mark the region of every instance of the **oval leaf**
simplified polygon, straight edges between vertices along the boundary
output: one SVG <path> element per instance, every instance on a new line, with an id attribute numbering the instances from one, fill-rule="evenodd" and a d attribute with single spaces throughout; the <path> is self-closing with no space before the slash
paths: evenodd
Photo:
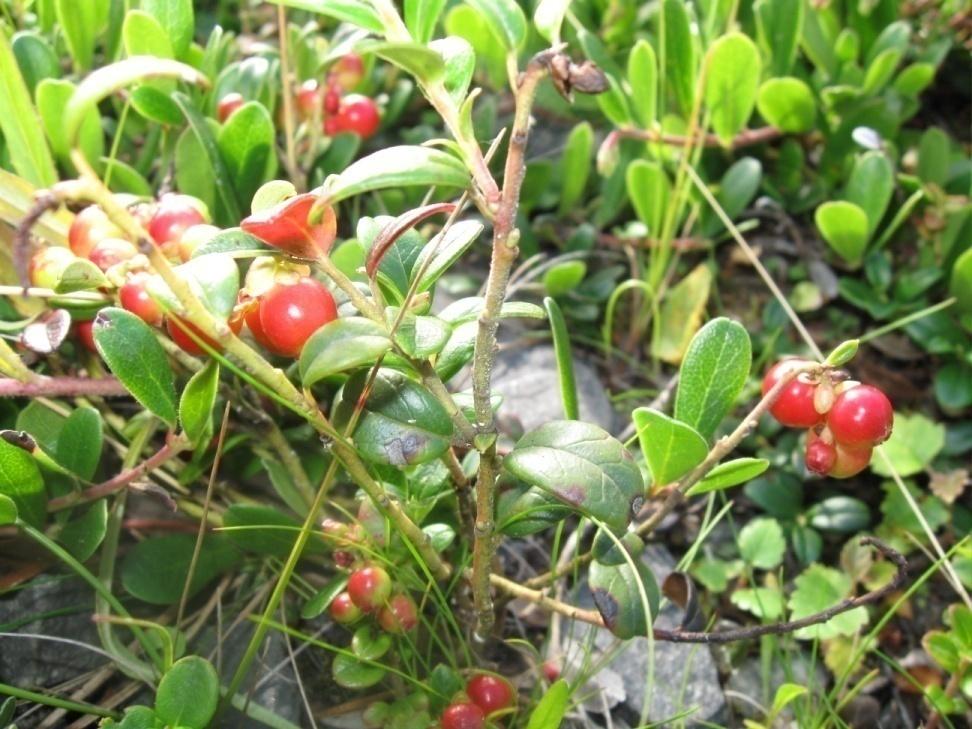
<path id="1" fill-rule="evenodd" d="M 652 475 L 654 487 L 658 487 L 675 482 L 702 462 L 708 452 L 708 446 L 704 438 L 690 426 L 674 419 L 656 410 L 648 408 L 637 408 L 632 415 L 641 448 Z"/>
<path id="2" fill-rule="evenodd" d="M 707 55 L 704 99 L 711 115 L 711 124 L 716 134 L 727 147 L 735 135 L 745 127 L 756 103 L 761 67 L 761 60 L 757 47 L 746 35 L 736 32 L 720 37 L 710 48 Z"/>
<path id="3" fill-rule="evenodd" d="M 214 715 L 219 701 L 219 679 L 214 667 L 206 660 L 198 656 L 186 656 L 173 664 L 160 681 L 155 702 L 156 717 L 169 726 L 187 727 L 191 729 L 205 729 Z"/>
<path id="4" fill-rule="evenodd" d="M 613 634 L 622 639 L 647 635 L 651 624 L 658 613 L 660 598 L 658 586 L 649 568 L 639 560 L 634 560 L 636 572 L 627 561 L 619 565 L 606 565 L 599 562 L 591 562 L 588 580 L 595 604 L 606 626 Z"/>
<path id="5" fill-rule="evenodd" d="M 868 242 L 869 221 L 866 212 L 857 205 L 846 201 L 830 201 L 819 206 L 815 213 L 815 223 L 822 236 L 835 252 L 852 265 L 858 265 L 861 261 Z"/>
<path id="6" fill-rule="evenodd" d="M 769 466 L 769 460 L 758 458 L 739 458 L 720 464 L 711 470 L 707 476 L 688 490 L 685 496 L 691 496 L 729 488 L 753 479 L 763 473 Z"/>
<path id="7" fill-rule="evenodd" d="M 304 346 L 299 361 L 301 380 L 306 388 L 326 377 L 376 362 L 392 345 L 386 331 L 377 323 L 362 317 L 346 317 L 329 322 L 314 333 Z"/>
<path id="8" fill-rule="evenodd" d="M 219 381 L 219 363 L 210 359 L 203 368 L 194 374 L 187 384 L 180 399 L 179 412 L 183 430 L 193 445 L 197 446 L 211 437 L 213 428 L 212 417 Z"/>

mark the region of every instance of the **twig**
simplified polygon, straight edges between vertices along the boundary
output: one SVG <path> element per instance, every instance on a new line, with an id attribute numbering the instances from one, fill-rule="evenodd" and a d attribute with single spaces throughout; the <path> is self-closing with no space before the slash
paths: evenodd
<path id="1" fill-rule="evenodd" d="M 301 169 L 297 166 L 294 139 L 294 106 L 291 78 L 289 67 L 289 47 L 285 5 L 281 3 L 277 7 L 277 18 L 280 58 L 280 67 L 286 156 L 285 157 L 287 170 L 294 183 L 301 182 L 299 192 L 304 190 L 302 177 L 299 173 Z"/>
<path id="2" fill-rule="evenodd" d="M 722 147 L 730 149 L 737 149 L 773 140 L 782 136 L 781 130 L 770 126 L 753 129 L 748 129 L 741 132 L 726 146 L 715 134 L 705 134 L 701 138 L 663 133 L 655 130 L 646 130 L 627 127 L 616 130 L 610 133 L 618 138 L 632 139 L 681 147 L 701 142 L 702 146 L 709 147 Z"/>
<path id="3" fill-rule="evenodd" d="M 18 279 L 25 290 L 29 286 L 28 265 L 28 254 L 30 250 L 30 233 L 33 227 L 44 214 L 60 206 L 60 200 L 52 191 L 42 190 L 36 193 L 34 197 L 34 204 L 21 220 L 15 231 L 13 249 L 13 260 Z"/>
<path id="4" fill-rule="evenodd" d="M 124 396 L 129 394 L 123 385 L 114 377 L 92 378 L 64 376 L 60 377 L 38 377 L 28 382 L 7 378 L 0 379 L 0 397 L 66 397 L 99 396 L 103 397 Z"/>

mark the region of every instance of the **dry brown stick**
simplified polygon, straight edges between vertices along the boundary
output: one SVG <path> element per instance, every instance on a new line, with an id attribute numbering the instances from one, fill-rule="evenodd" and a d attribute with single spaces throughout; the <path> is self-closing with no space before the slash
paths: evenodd
<path id="1" fill-rule="evenodd" d="M 82 377 L 61 376 L 59 377 L 38 377 L 28 382 L 24 382 L 10 378 L 0 378 L 0 397 L 64 397 L 97 396 L 105 397 L 124 396 L 130 394 L 115 377 L 86 378 Z"/>

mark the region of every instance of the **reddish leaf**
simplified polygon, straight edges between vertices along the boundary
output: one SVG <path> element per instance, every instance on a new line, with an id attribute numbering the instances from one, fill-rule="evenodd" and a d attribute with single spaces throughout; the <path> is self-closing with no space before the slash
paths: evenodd
<path id="1" fill-rule="evenodd" d="M 430 217 L 442 213 L 450 213 L 456 208 L 454 203 L 437 203 L 424 206 L 407 212 L 399 216 L 390 222 L 380 231 L 371 248 L 366 263 L 366 271 L 369 278 L 373 278 L 383 257 L 394 243 L 408 230 Z"/>
<path id="2" fill-rule="evenodd" d="M 308 218 L 316 199 L 315 194 L 307 193 L 286 200 L 273 207 L 254 214 L 244 219 L 241 223 L 242 230 L 295 257 L 311 260 L 328 253 L 336 237 L 336 217 L 332 207 L 326 206 L 314 212 L 320 214 L 316 224 L 310 224 Z"/>

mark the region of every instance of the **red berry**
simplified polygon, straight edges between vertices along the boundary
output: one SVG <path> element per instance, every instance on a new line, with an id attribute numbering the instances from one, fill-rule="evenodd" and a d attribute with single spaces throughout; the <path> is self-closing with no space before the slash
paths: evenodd
<path id="1" fill-rule="evenodd" d="M 39 288 L 54 289 L 61 277 L 66 267 L 77 258 L 72 251 L 67 248 L 56 246 L 51 246 L 42 249 L 33 255 L 29 263 L 28 272 L 31 285 Z"/>
<path id="2" fill-rule="evenodd" d="M 119 300 L 123 308 L 135 314 L 148 324 L 155 326 L 160 325 L 163 317 L 162 309 L 156 301 L 148 294 L 147 287 L 149 276 L 145 273 L 139 273 L 131 276 L 119 289 Z"/>
<path id="3" fill-rule="evenodd" d="M 323 325 L 337 318 L 336 306 L 333 298 L 325 286 L 313 278 L 305 277 L 293 284 L 278 283 L 260 297 L 256 308 L 260 323 L 257 330 L 253 330 L 253 316 L 248 313 L 247 318 L 256 339 L 268 349 L 279 356 L 297 357 L 309 337 Z"/>
<path id="4" fill-rule="evenodd" d="M 390 634 L 401 634 L 413 630 L 419 623 L 416 604 L 407 594 L 396 594 L 390 598 L 387 605 L 381 607 L 377 615 L 377 621 L 381 628 Z"/>
<path id="5" fill-rule="evenodd" d="M 548 682 L 552 683 L 560 678 L 561 672 L 559 662 L 554 659 L 549 659 L 543 663 L 541 668 L 545 678 Z"/>
<path id="6" fill-rule="evenodd" d="M 820 422 L 823 418 L 814 407 L 814 392 L 817 386 L 805 379 L 805 375 L 798 375 L 785 386 L 769 411 L 783 426 L 809 428 Z M 762 385 L 763 396 L 786 374 L 796 368 L 803 367 L 811 363 L 798 359 L 786 359 L 776 364 L 766 373 Z"/>
<path id="7" fill-rule="evenodd" d="M 225 95 L 219 100 L 217 108 L 217 114 L 218 118 L 221 123 L 225 122 L 232 114 L 237 109 L 241 107 L 245 102 L 244 98 L 240 93 L 232 92 Z"/>
<path id="8" fill-rule="evenodd" d="M 893 407 L 883 392 L 877 388 L 869 385 L 859 385 L 843 392 L 836 398 L 832 407 L 827 416 L 827 424 L 839 444 L 851 447 L 868 447 L 882 442 L 890 436 L 893 423 Z"/>
<path id="9" fill-rule="evenodd" d="M 303 117 L 308 118 L 313 116 L 321 106 L 321 95 L 318 82 L 314 79 L 309 79 L 302 83 L 297 92 L 296 99 L 296 104 L 299 112 Z"/>
<path id="10" fill-rule="evenodd" d="M 337 116 L 339 126 L 341 131 L 351 132 L 362 138 L 367 138 L 371 136 L 377 131 L 380 124 L 380 115 L 376 104 L 371 98 L 361 95 L 353 94 L 345 97 Z"/>
<path id="11" fill-rule="evenodd" d="M 481 708 L 486 715 L 490 715 L 514 705 L 515 699 L 515 692 L 510 683 L 503 678 L 493 674 L 481 673 L 470 678 L 466 685 L 466 693 L 472 702 Z"/>
<path id="12" fill-rule="evenodd" d="M 348 592 L 342 592 L 334 598 L 329 607 L 329 612 L 333 620 L 340 624 L 349 624 L 354 622 L 360 618 L 363 614 L 362 610 L 354 604 Z"/>
<path id="13" fill-rule="evenodd" d="M 111 221 L 101 208 L 92 205 L 80 211 L 73 220 L 68 233 L 69 246 L 77 256 L 87 258 L 94 247 L 98 242 L 106 238 L 123 236 L 123 231 Z"/>
<path id="14" fill-rule="evenodd" d="M 148 224 L 148 231 L 153 240 L 160 246 L 167 243 L 173 243 L 177 244 L 183 233 L 189 228 L 195 225 L 208 222 L 208 214 L 203 203 L 197 199 L 186 195 L 169 193 L 162 196 Z"/>
<path id="15" fill-rule="evenodd" d="M 348 53 L 337 60 L 331 68 L 329 74 L 329 79 L 333 81 L 336 85 L 345 90 L 351 90 L 359 84 L 364 76 L 364 63 L 362 59 L 358 54 L 352 53 Z"/>
<path id="16" fill-rule="evenodd" d="M 327 91 L 324 98 L 324 112 L 328 115 L 334 115 L 339 111 L 341 101 L 340 90 L 335 86 L 330 86 Z"/>
<path id="17" fill-rule="evenodd" d="M 819 475 L 828 475 L 836 463 L 837 457 L 837 453 L 835 447 L 818 436 L 816 436 L 811 432 L 808 436 L 805 457 L 805 462 L 808 470 Z"/>
<path id="18" fill-rule="evenodd" d="M 333 208 L 329 206 L 322 208 L 320 221 L 312 225 L 308 221 L 308 217 L 317 199 L 313 193 L 306 193 L 288 199 L 271 208 L 249 216 L 239 224 L 242 229 L 269 244 L 295 257 L 307 259 L 315 259 L 319 256 L 328 253 L 336 237 L 336 219 Z"/>
<path id="19" fill-rule="evenodd" d="M 474 704 L 465 702 L 458 702 L 450 705 L 445 709 L 441 717 L 440 724 L 442 729 L 482 729 L 485 725 L 485 717 L 481 708 Z"/>
<path id="20" fill-rule="evenodd" d="M 347 131 L 344 127 L 344 118 L 338 113 L 326 117 L 323 123 L 323 130 L 326 135 L 332 137 Z"/>
<path id="21" fill-rule="evenodd" d="M 200 356 L 208 353 L 193 337 L 200 339 L 212 350 L 221 351 L 218 343 L 202 333 L 195 325 L 178 317 L 170 316 L 165 319 L 166 329 L 171 339 L 185 352 L 194 356 Z M 242 320 L 230 319 L 228 323 L 232 331 L 237 334 L 242 325 Z"/>
<path id="22" fill-rule="evenodd" d="M 835 443 L 836 459 L 833 467 L 828 475 L 832 478 L 843 479 L 853 476 L 864 470 L 869 465 L 872 455 L 872 448 L 868 447 L 861 449 L 857 449 L 846 447 L 839 443 Z"/>
<path id="23" fill-rule="evenodd" d="M 385 605 L 391 594 L 392 582 L 390 576 L 383 568 L 376 566 L 367 566 L 353 572 L 348 580 L 347 591 L 355 605 L 366 612 L 372 612 Z"/>
<path id="24" fill-rule="evenodd" d="M 97 353 L 97 349 L 95 343 L 93 335 L 93 320 L 76 322 L 76 331 L 78 338 L 84 347 L 93 353 Z"/>
<path id="25" fill-rule="evenodd" d="M 96 243 L 88 255 L 88 259 L 104 272 L 119 263 L 129 260 L 136 256 L 138 252 L 135 246 L 130 241 L 119 238 L 106 238 Z"/>

